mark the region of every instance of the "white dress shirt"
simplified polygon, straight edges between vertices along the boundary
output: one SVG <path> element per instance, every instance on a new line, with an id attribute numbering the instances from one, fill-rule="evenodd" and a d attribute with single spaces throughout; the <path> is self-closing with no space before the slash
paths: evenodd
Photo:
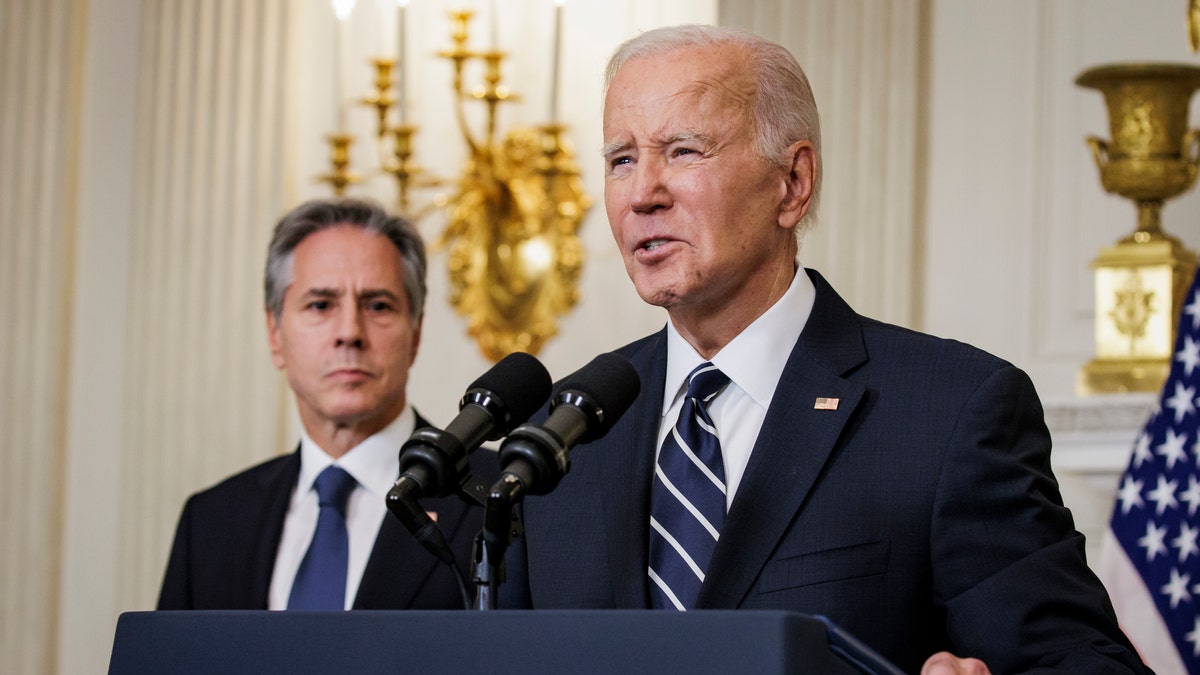
<path id="1" fill-rule="evenodd" d="M 300 444 L 301 468 L 285 520 L 270 585 L 268 608 L 274 610 L 286 609 L 293 581 L 314 534 L 319 512 L 318 497 L 313 485 L 318 474 L 331 464 L 337 464 L 358 482 L 347 502 L 346 514 L 349 544 L 349 554 L 344 608 L 349 610 L 352 605 L 383 519 L 387 514 L 385 498 L 399 474 L 399 450 L 415 428 L 415 412 L 408 406 L 385 428 L 368 438 L 335 461 L 303 431 Z"/>
<path id="2" fill-rule="evenodd" d="M 815 289 L 803 267 L 798 266 L 792 282 L 783 296 L 709 360 L 730 378 L 731 382 L 707 407 L 720 441 L 725 472 L 727 511 L 732 501 L 749 461 L 752 450 L 786 363 L 810 315 L 815 299 Z M 676 422 L 687 388 L 687 378 L 691 371 L 705 361 L 668 320 L 667 329 L 667 365 L 662 415 L 656 448 L 661 449 L 664 439 Z"/>

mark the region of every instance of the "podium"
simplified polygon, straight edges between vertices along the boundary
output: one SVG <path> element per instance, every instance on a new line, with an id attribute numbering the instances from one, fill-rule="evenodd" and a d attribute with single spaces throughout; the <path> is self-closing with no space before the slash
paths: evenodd
<path id="1" fill-rule="evenodd" d="M 367 611 L 333 612 L 203 611 L 129 612 L 119 616 L 109 670 L 110 675 L 157 673 L 189 674 L 232 673 L 497 673 L 610 673 L 741 672 L 759 675 L 795 673 L 895 675 L 899 670 L 823 619 L 790 612 L 713 610 L 684 612 L 633 610 L 562 611 L 555 610 L 515 611 Z"/>

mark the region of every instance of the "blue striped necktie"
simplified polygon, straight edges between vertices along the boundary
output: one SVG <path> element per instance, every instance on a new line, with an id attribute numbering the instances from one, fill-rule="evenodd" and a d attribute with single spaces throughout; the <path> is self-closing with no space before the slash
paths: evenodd
<path id="1" fill-rule="evenodd" d="M 337 466 L 330 465 L 319 474 L 314 483 L 319 498 L 319 515 L 312 541 L 298 569 L 289 597 L 287 608 L 291 610 L 344 610 L 348 560 L 348 535 L 345 517 L 347 500 L 357 483 L 349 473 Z"/>
<path id="2" fill-rule="evenodd" d="M 726 495 L 722 455 L 717 433 L 707 409 L 709 403 L 730 382 L 729 378 L 711 363 L 705 362 L 689 374 L 688 389 L 676 424 L 664 441 L 659 454 L 651 495 L 649 570 L 652 607 L 685 610 L 694 607 L 725 517 Z"/>

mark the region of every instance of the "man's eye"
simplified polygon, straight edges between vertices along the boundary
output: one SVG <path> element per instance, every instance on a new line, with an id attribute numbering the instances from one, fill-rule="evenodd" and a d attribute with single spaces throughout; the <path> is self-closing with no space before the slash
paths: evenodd
<path id="1" fill-rule="evenodd" d="M 306 306 L 306 308 L 321 311 L 327 310 L 330 306 L 330 302 L 326 300 L 316 300 L 309 302 Z"/>
<path id="2" fill-rule="evenodd" d="M 628 156 L 621 156 L 611 159 L 611 166 L 614 167 L 625 165 L 632 164 L 632 158 Z"/>
<path id="3" fill-rule="evenodd" d="M 691 148 L 684 147 L 681 147 L 674 149 L 673 154 L 676 156 L 681 156 L 686 155 L 697 154 L 697 151 Z"/>
<path id="4" fill-rule="evenodd" d="M 390 303 L 383 301 L 374 301 L 367 304 L 368 310 L 375 312 L 387 312 L 393 309 Z"/>

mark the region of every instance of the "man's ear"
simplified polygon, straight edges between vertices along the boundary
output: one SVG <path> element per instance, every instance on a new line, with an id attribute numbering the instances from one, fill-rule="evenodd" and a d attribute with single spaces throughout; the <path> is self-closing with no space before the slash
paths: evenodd
<path id="1" fill-rule="evenodd" d="M 277 318 L 269 308 L 264 309 L 269 347 L 272 355 L 272 361 L 276 368 L 281 370 L 285 368 L 286 362 L 282 352 L 282 340 Z"/>
<path id="2" fill-rule="evenodd" d="M 414 327 L 409 366 L 411 368 L 416 359 L 421 340 L 423 321 L 423 313 L 422 316 L 417 319 Z"/>
<path id="3" fill-rule="evenodd" d="M 815 148 L 810 141 L 805 140 L 796 142 L 789 147 L 789 155 L 791 159 L 790 169 L 785 181 L 785 190 L 779 213 L 779 225 L 786 229 L 794 228 L 803 218 L 810 208 L 813 200 L 817 174 L 819 170 Z"/>

